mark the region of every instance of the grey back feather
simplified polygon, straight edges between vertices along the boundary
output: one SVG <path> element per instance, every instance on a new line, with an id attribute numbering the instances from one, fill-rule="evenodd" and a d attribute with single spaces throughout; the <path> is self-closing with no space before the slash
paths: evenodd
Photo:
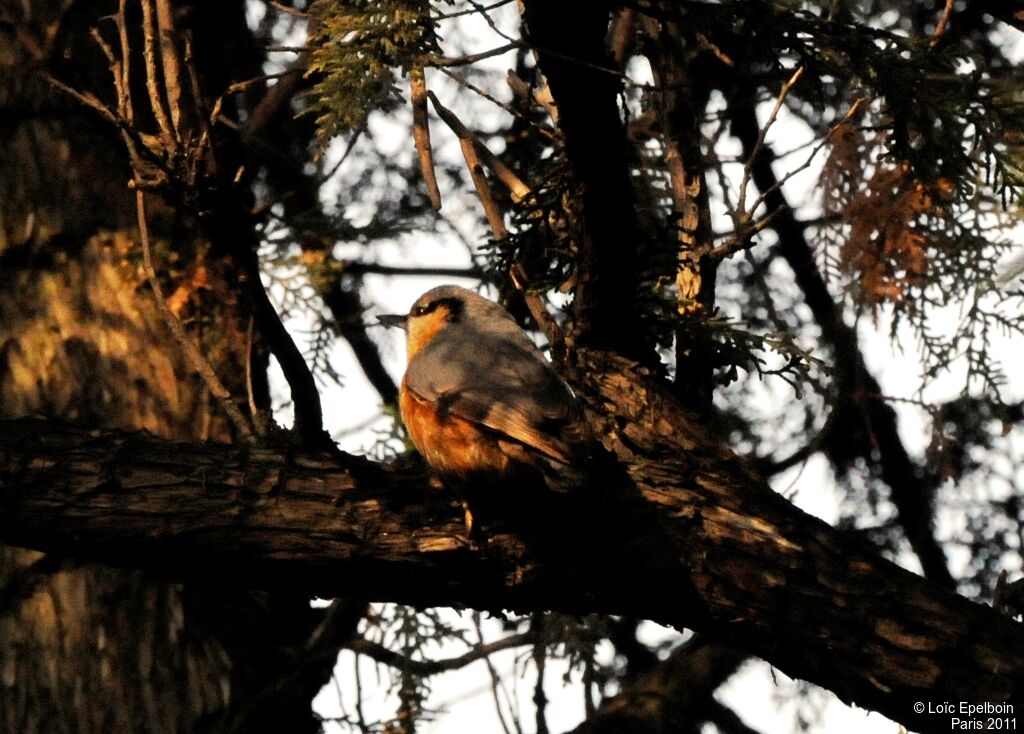
<path id="1" fill-rule="evenodd" d="M 440 412 L 466 419 L 514 439 L 551 460 L 568 465 L 578 458 L 587 434 L 582 410 L 568 387 L 525 333 L 502 307 L 469 291 L 451 285 L 429 291 L 423 298 L 458 297 L 466 303 L 466 311 L 456 324 L 447 327 L 414 357 L 408 368 L 407 387 L 419 396 L 436 404 Z"/>

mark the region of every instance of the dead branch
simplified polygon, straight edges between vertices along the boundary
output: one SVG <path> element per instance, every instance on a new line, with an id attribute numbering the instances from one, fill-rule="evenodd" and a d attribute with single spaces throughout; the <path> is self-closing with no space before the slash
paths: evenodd
<path id="1" fill-rule="evenodd" d="M 427 108 L 427 90 L 424 71 L 422 67 L 414 67 L 410 73 L 411 100 L 413 119 L 413 136 L 421 171 L 430 201 L 435 210 L 440 211 L 442 207 L 442 203 L 435 172 L 430 136 Z"/>
<path id="2" fill-rule="evenodd" d="M 942 16 L 936 26 L 935 32 L 930 44 L 933 48 L 938 43 L 944 33 L 954 7 L 954 0 L 946 0 Z"/>
<path id="3" fill-rule="evenodd" d="M 466 141 L 474 148 L 474 153 L 487 168 L 507 187 L 514 202 L 519 204 L 530 195 L 530 188 L 510 169 L 485 146 L 477 138 L 452 112 L 443 106 L 432 92 L 428 92 L 428 96 L 436 112 L 461 141 Z"/>
<path id="4" fill-rule="evenodd" d="M 458 136 L 462 153 L 495 240 L 500 241 L 506 240 L 509 234 L 504 221 L 504 213 L 492 194 L 483 169 L 484 165 L 481 153 L 485 151 L 492 161 L 499 165 L 491 167 L 492 171 L 504 170 L 508 187 L 516 186 L 524 199 L 530 192 L 529 188 L 520 180 L 470 132 L 453 113 L 443 107 L 431 93 L 431 100 L 441 116 Z M 510 280 L 523 297 L 530 312 L 538 326 L 544 333 L 550 344 L 560 344 L 564 339 L 560 329 L 545 308 L 542 299 L 528 291 L 526 274 L 521 265 L 516 262 L 509 274 Z"/>
<path id="5" fill-rule="evenodd" d="M 431 62 L 431 65 L 437 67 L 453 67 L 470 65 L 485 59 L 501 55 L 517 49 L 526 47 L 526 44 L 521 41 L 512 41 L 504 45 L 486 51 L 453 58 L 443 58 Z"/>
<path id="6" fill-rule="evenodd" d="M 152 111 L 157 122 L 163 142 L 167 149 L 171 149 L 176 138 L 165 105 L 164 97 L 161 91 L 161 80 L 157 64 L 156 43 L 156 28 L 155 24 L 153 0 L 141 0 L 143 15 L 144 60 L 146 73 L 146 86 Z"/>
<path id="7" fill-rule="evenodd" d="M 180 142 L 183 138 L 183 106 L 184 97 L 181 85 L 183 75 L 182 66 L 175 41 L 176 35 L 174 24 L 173 10 L 169 0 L 156 0 L 156 20 L 158 29 L 163 92 L 166 99 L 176 140 Z"/>
<path id="8" fill-rule="evenodd" d="M 803 65 L 796 69 L 787 82 L 783 84 L 777 97 L 771 113 L 768 119 L 760 129 L 753 149 L 744 168 L 739 190 L 737 208 L 742 216 L 750 217 L 746 210 L 746 195 L 751 177 L 751 162 L 761 151 L 768 132 L 776 120 L 787 96 L 802 76 L 805 70 Z M 751 214 L 756 209 L 756 205 L 750 209 Z"/>

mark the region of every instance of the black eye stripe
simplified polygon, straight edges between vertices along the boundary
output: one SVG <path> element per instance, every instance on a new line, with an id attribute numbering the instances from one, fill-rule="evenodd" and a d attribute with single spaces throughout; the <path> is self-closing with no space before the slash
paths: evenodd
<path id="1" fill-rule="evenodd" d="M 450 297 L 436 299 L 426 304 L 414 307 L 411 313 L 412 317 L 418 317 L 426 315 L 434 311 L 443 306 L 449 310 L 452 320 L 456 320 L 461 315 L 464 308 L 464 304 L 461 299 Z"/>

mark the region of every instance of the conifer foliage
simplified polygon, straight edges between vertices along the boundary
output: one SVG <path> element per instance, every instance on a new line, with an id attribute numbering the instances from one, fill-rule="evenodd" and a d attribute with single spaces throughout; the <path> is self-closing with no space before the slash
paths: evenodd
<path id="1" fill-rule="evenodd" d="M 759 731 L 758 706 L 722 688 L 748 660 L 764 660 L 797 680 L 777 685 L 796 710 L 793 730 L 824 731 L 836 698 L 875 710 L 916 731 L 950 731 L 950 718 L 913 710 L 915 701 L 1007 702 L 1024 694 L 1024 448 L 1024 384 L 1015 361 L 1024 343 L 1021 216 L 1024 173 L 1024 11 L 1018 2 L 931 0 L 228 0 L 36 0 L 0 5 L 0 401 L 0 639 L 0 731 L 94 731 L 111 722 L 149 732 L 338 731 L 413 733 L 445 719 L 446 674 L 478 665 L 493 701 L 493 731 L 547 733 L 572 705 L 584 713 L 573 732 Z M 396 346 L 372 318 L 400 306 L 381 294 L 456 279 L 486 287 L 538 339 L 584 404 L 596 442 L 586 487 L 524 519 L 499 519 L 466 538 L 459 504 L 418 461 L 397 418 Z M 832 528 L 795 508 L 817 492 L 836 498 Z M 370 393 L 378 413 L 364 425 L 338 387 Z M 363 458 L 335 447 L 357 429 L 365 434 Z M 752 663 L 743 684 L 762 691 L 770 677 Z"/>

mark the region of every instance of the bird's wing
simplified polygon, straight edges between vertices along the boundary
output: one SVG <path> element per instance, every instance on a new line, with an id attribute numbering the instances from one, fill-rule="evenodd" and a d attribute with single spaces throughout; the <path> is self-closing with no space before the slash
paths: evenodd
<path id="1" fill-rule="evenodd" d="M 570 464 L 586 435 L 585 419 L 579 406 L 566 385 L 534 346 L 523 335 L 522 340 L 499 338 L 488 335 L 468 335 L 463 340 L 435 340 L 419 353 L 410 365 L 407 376 L 407 388 L 419 397 L 436 405 L 440 414 L 455 416 L 476 423 L 513 439 L 563 464 Z"/>

